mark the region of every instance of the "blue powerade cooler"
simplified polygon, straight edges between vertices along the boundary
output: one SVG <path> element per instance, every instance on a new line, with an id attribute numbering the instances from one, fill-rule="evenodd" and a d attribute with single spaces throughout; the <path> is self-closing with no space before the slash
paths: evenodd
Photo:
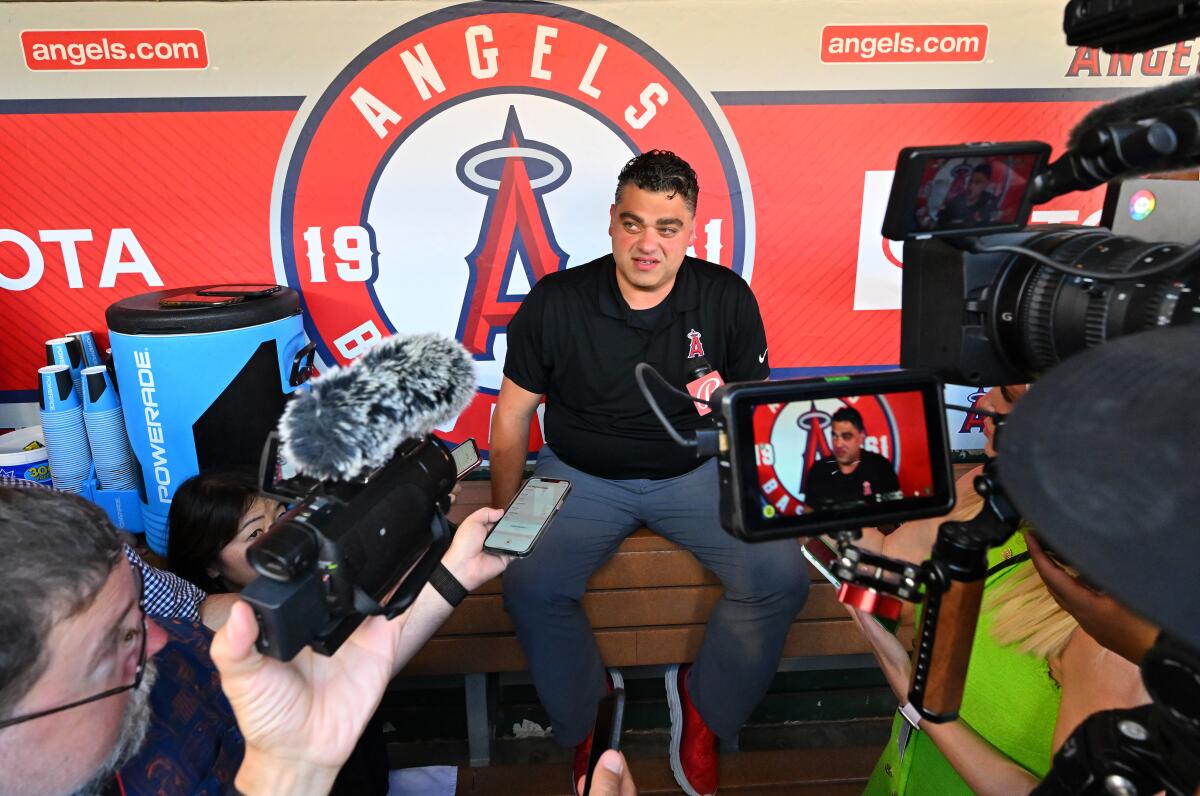
<path id="1" fill-rule="evenodd" d="M 304 385 L 312 371 L 313 346 L 305 338 L 298 295 L 294 290 L 274 285 L 215 285 L 151 292 L 114 302 L 106 311 L 112 355 L 128 435 L 141 472 L 144 524 L 148 546 L 165 556 L 168 538 L 167 520 L 170 502 L 178 485 L 203 469 L 219 466 L 243 466 L 257 469 L 265 439 L 277 423 L 288 395 Z"/>

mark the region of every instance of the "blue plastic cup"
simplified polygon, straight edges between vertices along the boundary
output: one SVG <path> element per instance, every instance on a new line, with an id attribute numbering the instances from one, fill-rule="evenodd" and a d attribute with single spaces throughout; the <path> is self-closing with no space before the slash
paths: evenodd
<path id="1" fill-rule="evenodd" d="M 66 336 L 78 340 L 82 353 L 83 367 L 92 367 L 102 365 L 103 361 L 95 341 L 92 330 L 83 330 L 85 331 L 71 332 Z"/>
<path id="2" fill-rule="evenodd" d="M 54 413 L 79 408 L 81 404 L 79 396 L 74 389 L 74 382 L 68 365 L 58 364 L 39 368 L 39 406 L 43 413 Z"/>
<path id="3" fill-rule="evenodd" d="M 46 442 L 52 481 L 56 489 L 78 493 L 86 490 L 91 468 L 91 456 L 81 407 L 75 407 L 54 412 L 41 411 L 43 434 Z"/>
<path id="4" fill-rule="evenodd" d="M 112 385 L 108 369 L 103 365 L 85 368 L 82 373 L 85 396 L 83 406 L 85 426 L 99 484 L 102 489 L 128 489 L 137 487 L 136 470 L 133 461 L 133 454 L 127 434 L 120 402 Z"/>
<path id="5" fill-rule="evenodd" d="M 79 340 L 71 337 L 63 337 L 46 340 L 46 349 L 47 365 L 65 365 L 69 367 L 75 389 L 81 393 L 80 374 L 84 365 L 82 348 Z"/>
<path id="6" fill-rule="evenodd" d="M 115 409 L 119 411 L 121 404 L 111 380 L 111 376 L 107 368 L 102 363 L 98 365 L 84 368 L 81 372 L 81 379 L 83 387 L 83 405 L 85 413 L 108 412 Z"/>

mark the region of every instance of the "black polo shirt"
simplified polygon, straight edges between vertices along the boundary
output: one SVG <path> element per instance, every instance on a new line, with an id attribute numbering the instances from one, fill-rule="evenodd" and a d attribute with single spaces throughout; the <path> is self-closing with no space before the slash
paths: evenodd
<path id="1" fill-rule="evenodd" d="M 666 478 L 684 474 L 700 464 L 693 451 L 672 441 L 648 406 L 633 377 L 638 362 L 648 362 L 674 386 L 685 390 L 698 348 L 726 382 L 765 379 L 769 374 L 765 333 L 755 297 L 743 278 L 727 268 L 691 257 L 685 258 L 670 293 L 656 309 L 632 311 L 620 293 L 611 254 L 589 263 L 545 276 L 535 284 L 508 326 L 504 375 L 527 391 L 546 395 L 544 427 L 546 441 L 563 461 L 595 476 L 612 479 Z M 713 427 L 711 416 L 701 418 L 692 402 L 664 391 L 651 380 L 651 389 L 674 426 L 681 431 Z"/>
<path id="2" fill-rule="evenodd" d="M 850 474 L 843 473 L 834 458 L 825 458 L 814 463 L 809 472 L 804 487 L 806 503 L 814 508 L 841 503 L 873 503 L 879 501 L 882 496 L 899 490 L 898 477 L 890 461 L 881 455 L 867 450 L 861 450 L 859 464 Z"/>

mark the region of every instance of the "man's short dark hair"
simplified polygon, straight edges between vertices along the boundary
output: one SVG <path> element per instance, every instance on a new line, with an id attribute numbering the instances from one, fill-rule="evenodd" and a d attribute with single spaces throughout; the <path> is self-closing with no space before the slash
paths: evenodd
<path id="1" fill-rule="evenodd" d="M 622 169 L 618 178 L 615 200 L 619 204 L 624 187 L 630 183 L 643 190 L 654 193 L 679 194 L 690 213 L 695 214 L 699 189 L 696 173 L 688 163 L 671 151 L 654 149 L 641 154 L 628 161 Z"/>
<path id="2" fill-rule="evenodd" d="M 993 172 L 992 165 L 988 162 L 985 161 L 975 166 L 972 173 L 982 173 L 989 182 L 992 178 Z"/>
<path id="3" fill-rule="evenodd" d="M 865 428 L 863 419 L 861 415 L 856 409 L 849 407 L 842 407 L 835 412 L 832 416 L 831 423 L 846 422 L 852 423 L 860 433 L 865 433 Z"/>
<path id="4" fill-rule="evenodd" d="M 90 606 L 122 555 L 121 540 L 103 510 L 79 497 L 46 489 L 0 487 L 0 545 L 6 569 L 0 580 L 0 719 L 10 716 L 16 704 L 42 674 L 49 662 L 44 645 L 53 626 Z"/>

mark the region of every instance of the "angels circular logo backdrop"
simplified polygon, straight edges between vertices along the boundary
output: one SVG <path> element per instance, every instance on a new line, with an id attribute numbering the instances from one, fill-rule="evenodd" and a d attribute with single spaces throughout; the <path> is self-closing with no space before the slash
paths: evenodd
<path id="1" fill-rule="evenodd" d="M 673 149 L 696 169 L 701 187 L 692 254 L 742 272 L 746 234 L 742 191 L 727 144 L 707 107 L 674 69 L 644 43 L 610 23 L 574 9 L 540 3 L 468 3 L 423 16 L 385 35 L 351 62 L 315 104 L 297 140 L 286 175 L 281 206 L 281 243 L 286 282 L 301 293 L 309 334 L 327 363 L 346 363 L 390 333 L 435 332 L 455 336 L 476 358 L 480 396 L 444 436 L 455 441 L 474 435 L 484 447 L 506 351 L 506 327 L 531 285 L 546 274 L 589 261 L 610 251 L 608 213 L 620 167 L 635 154 L 654 148 Z"/>

